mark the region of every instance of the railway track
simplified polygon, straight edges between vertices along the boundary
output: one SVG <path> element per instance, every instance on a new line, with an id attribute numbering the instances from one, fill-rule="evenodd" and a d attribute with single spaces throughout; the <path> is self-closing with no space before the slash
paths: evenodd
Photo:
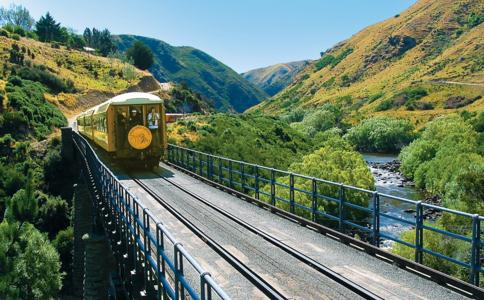
<path id="1" fill-rule="evenodd" d="M 211 238 L 194 224 L 179 212 L 166 200 L 158 195 L 140 180 L 132 177 L 133 181 L 137 183 L 144 190 L 188 228 L 197 236 L 201 239 L 212 249 L 222 257 L 269 298 L 272 299 L 289 299 L 261 277 L 217 242 Z"/>
<path id="2" fill-rule="evenodd" d="M 367 289 L 348 279 L 283 242 L 272 235 L 260 229 L 241 219 L 229 212 L 213 204 L 176 183 L 156 173 L 160 178 L 181 191 L 220 214 L 253 233 L 261 237 L 274 246 L 282 250 L 318 272 L 326 277 L 365 299 L 383 299 Z M 191 222 L 179 212 L 170 204 L 140 180 L 133 177 L 131 178 L 151 196 L 214 250 L 220 255 L 267 296 L 272 299 L 288 299 L 283 294 L 268 283 L 255 272 L 248 267 L 239 260 Z"/>

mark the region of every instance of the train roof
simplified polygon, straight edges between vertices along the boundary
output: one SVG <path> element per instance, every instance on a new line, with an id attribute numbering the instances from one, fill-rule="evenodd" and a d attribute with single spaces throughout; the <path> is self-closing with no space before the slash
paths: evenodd
<path id="1" fill-rule="evenodd" d="M 94 113 L 95 114 L 105 112 L 110 105 L 139 105 L 162 104 L 164 101 L 157 96 L 152 94 L 140 92 L 130 92 L 128 93 L 121 94 L 110 99 L 94 107 L 79 115 L 79 117 L 86 115 L 90 115 Z"/>

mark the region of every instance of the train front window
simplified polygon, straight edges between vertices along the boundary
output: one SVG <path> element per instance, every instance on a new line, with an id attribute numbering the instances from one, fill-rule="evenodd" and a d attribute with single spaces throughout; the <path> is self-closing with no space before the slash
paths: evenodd
<path id="1" fill-rule="evenodd" d="M 133 127 L 139 125 L 144 125 L 143 118 L 143 110 L 141 106 L 130 106 L 129 109 L 129 123 L 130 127 Z"/>
<path id="2" fill-rule="evenodd" d="M 147 116 L 148 126 L 151 129 L 157 129 L 159 125 L 160 119 L 160 114 L 158 111 L 158 107 L 154 106 L 152 106 L 148 108 L 149 110 L 147 111 L 149 111 Z"/>

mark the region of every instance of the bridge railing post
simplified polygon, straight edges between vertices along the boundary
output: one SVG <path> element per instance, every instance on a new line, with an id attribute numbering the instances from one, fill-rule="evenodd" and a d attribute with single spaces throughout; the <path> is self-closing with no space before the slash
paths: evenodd
<path id="1" fill-rule="evenodd" d="M 144 289 L 146 293 L 148 293 L 149 279 L 149 271 L 148 256 L 151 250 L 151 248 L 150 239 L 148 238 L 149 226 L 149 216 L 147 213 L 147 208 L 143 208 L 143 243 L 144 247 L 143 247 L 144 269 L 143 267 L 144 275 Z"/>
<path id="2" fill-rule="evenodd" d="M 207 177 L 210 181 L 211 177 L 211 168 L 210 166 L 211 158 L 209 154 L 206 155 L 207 161 Z"/>
<path id="3" fill-rule="evenodd" d="M 276 206 L 276 201 L 275 180 L 275 172 L 274 168 L 271 168 L 271 176 L 270 180 L 271 188 L 271 204 L 274 206 Z"/>
<path id="4" fill-rule="evenodd" d="M 212 290 L 207 281 L 206 276 L 210 276 L 211 275 L 207 272 L 200 274 L 201 292 L 201 300 L 211 300 L 212 298 Z"/>
<path id="5" fill-rule="evenodd" d="M 196 161 L 195 155 L 192 151 L 190 154 L 191 158 L 191 171 L 195 173 L 196 173 L 196 164 L 195 160 Z M 189 161 L 188 164 L 190 163 Z"/>
<path id="6" fill-rule="evenodd" d="M 222 161 L 221 157 L 218 157 L 218 179 L 220 184 L 223 184 L 223 172 Z"/>
<path id="7" fill-rule="evenodd" d="M 239 163 L 239 167 L 241 174 L 240 173 L 241 181 L 241 188 L 243 193 L 246 193 L 245 182 L 245 165 L 241 162 Z"/>
<path id="8" fill-rule="evenodd" d="M 259 169 L 258 165 L 256 165 L 254 166 L 255 170 L 255 198 L 258 199 L 260 198 L 259 191 Z"/>
<path id="9" fill-rule="evenodd" d="M 290 203 L 290 212 L 293 213 L 295 212 L 295 208 L 294 189 L 294 174 L 292 173 L 290 173 L 289 177 L 290 181 L 289 185 Z"/>
<path id="10" fill-rule="evenodd" d="M 232 160 L 229 160 L 229 184 L 230 188 L 233 188 L 233 167 Z"/>
<path id="11" fill-rule="evenodd" d="M 380 230 L 380 207 L 379 194 L 378 192 L 374 192 L 372 197 L 373 203 L 373 218 L 372 233 L 373 245 L 377 247 L 379 247 L 380 241 L 380 236 L 379 238 Z"/>
<path id="12" fill-rule="evenodd" d="M 345 206 L 344 204 L 345 200 L 345 195 L 344 186 L 343 184 L 339 184 L 339 197 L 338 195 L 339 201 L 339 228 L 340 232 L 343 232 L 344 230 Z"/>
<path id="13" fill-rule="evenodd" d="M 312 181 L 312 195 L 311 193 L 312 199 L 312 221 L 315 222 L 316 222 L 317 206 L 317 183 L 315 178 L 313 176 Z"/>
<path id="14" fill-rule="evenodd" d="M 423 209 L 422 202 L 418 201 L 416 205 L 416 224 L 415 231 L 416 229 L 415 248 L 415 261 L 418 263 L 422 264 L 423 258 L 423 254 L 422 250 L 423 246 Z"/>
<path id="15" fill-rule="evenodd" d="M 181 243 L 177 243 L 174 245 L 175 267 L 175 299 L 185 299 L 185 290 L 183 286 L 180 281 L 180 276 L 183 276 L 184 271 L 183 264 L 183 257 L 181 251 L 179 250 L 179 246 L 181 246 Z"/>
<path id="16" fill-rule="evenodd" d="M 161 228 L 161 223 L 157 223 L 156 226 L 156 235 L 157 267 L 157 275 L 158 279 L 157 286 L 157 299 L 165 299 L 166 295 L 163 287 L 161 283 L 161 278 L 165 278 L 166 276 L 165 261 L 161 253 L 165 250 L 164 243 L 164 234 Z"/>
<path id="17" fill-rule="evenodd" d="M 481 246 L 480 235 L 480 219 L 478 214 L 474 214 L 472 218 L 472 235 L 471 256 L 471 260 L 470 281 L 471 283 L 479 287 L 479 276 L 481 264 L 480 250 Z"/>

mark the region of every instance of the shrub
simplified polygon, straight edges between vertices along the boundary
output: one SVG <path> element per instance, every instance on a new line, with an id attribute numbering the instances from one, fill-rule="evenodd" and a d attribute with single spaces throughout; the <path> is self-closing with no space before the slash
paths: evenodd
<path id="1" fill-rule="evenodd" d="M 352 185 L 367 189 L 374 189 L 374 179 L 368 167 L 360 154 L 354 151 L 348 143 L 340 137 L 336 135 L 330 135 L 321 148 L 308 155 L 304 156 L 300 162 L 295 162 L 289 167 L 289 171 L 309 176 Z M 348 201 L 364 207 L 368 206 L 369 198 L 360 193 L 355 193 L 348 191 L 344 198 Z M 355 209 L 347 209 L 345 213 L 346 219 L 364 226 L 366 214 Z M 338 205 L 331 201 L 319 201 L 317 208 L 325 213 L 338 216 Z M 322 185 L 318 185 L 318 194 L 338 198 L 339 186 Z M 312 203 L 311 195 L 297 193 L 297 203 L 310 207 Z M 295 188 L 311 191 L 311 180 L 297 180 L 295 183 Z M 276 186 L 276 196 L 289 199 L 289 190 L 280 186 Z M 307 218 L 311 216 L 309 211 L 300 208 L 296 208 L 296 214 L 300 215 Z M 337 225 L 335 223 L 321 217 L 317 217 L 318 222 L 331 226 Z M 289 204 L 281 201 L 277 201 L 275 205 L 289 211 Z M 289 176 L 276 179 L 281 183 L 289 186 Z M 270 194 L 270 186 L 264 186 L 263 191 Z"/>
<path id="2" fill-rule="evenodd" d="M 29 38 L 36 40 L 40 40 L 39 39 L 36 33 L 32 31 L 27 31 L 26 33 L 26 37 Z"/>
<path id="3" fill-rule="evenodd" d="M 9 33 L 13 33 L 14 31 L 14 25 L 9 23 L 8 23 L 4 25 L 3 28 L 5 30 L 9 32 Z"/>
<path id="4" fill-rule="evenodd" d="M 2 28 L 1 30 L 0 28 L 0 36 L 9 37 L 9 32 L 6 30 Z"/>
<path id="5" fill-rule="evenodd" d="M 381 92 L 380 93 L 374 94 L 368 97 L 368 103 L 371 103 L 380 98 L 385 94 Z"/>
<path id="6" fill-rule="evenodd" d="M 413 179 L 418 187 L 423 188 L 432 193 L 442 195 L 446 205 L 454 207 L 474 213 L 484 213 L 479 210 L 483 207 L 474 205 L 483 199 L 479 187 L 480 183 L 483 179 L 479 175 L 479 170 L 484 169 L 484 159 L 480 151 L 480 136 L 469 123 L 465 122 L 461 117 L 455 115 L 439 118 L 428 124 L 421 137 L 403 149 L 399 157 L 402 163 L 401 170 L 405 176 Z M 466 187 L 465 191 L 461 187 Z"/>
<path id="7" fill-rule="evenodd" d="M 355 146 L 359 151 L 370 152 L 396 152 L 409 143 L 414 139 L 414 127 L 410 121 L 401 119 L 395 119 L 387 117 L 375 117 L 364 121 L 350 130 L 345 136 L 345 139 Z"/>
<path id="8" fill-rule="evenodd" d="M 393 102 L 390 100 L 386 100 L 381 102 L 376 106 L 375 110 L 376 112 L 389 110 L 390 109 L 393 107 Z"/>
<path id="9" fill-rule="evenodd" d="M 319 109 L 305 114 L 304 119 L 300 122 L 291 123 L 291 127 L 310 137 L 314 137 L 318 132 L 327 130 L 340 124 L 342 116 L 341 110 L 332 104 L 325 104 Z"/>
<path id="10" fill-rule="evenodd" d="M 41 193 L 37 195 L 36 199 L 39 204 L 39 209 L 36 224 L 40 230 L 49 234 L 49 238 L 52 239 L 56 236 L 59 231 L 64 229 L 68 227 L 70 222 L 69 206 L 66 201 L 59 197 L 49 196 Z"/>
<path id="11" fill-rule="evenodd" d="M 27 125 L 27 128 L 32 129 L 37 137 L 44 137 L 51 132 L 52 127 L 60 127 L 66 125 L 66 119 L 57 107 L 46 101 L 44 97 L 45 89 L 40 83 L 21 79 L 16 76 L 11 76 L 7 84 L 7 88 L 9 91 L 9 100 L 10 106 L 17 111 L 10 114 L 16 118 L 9 121 L 17 121 L 18 125 Z M 9 128 L 11 133 L 22 132 L 22 126 L 15 128 Z M 4 122 L 7 121 L 4 114 Z"/>
<path id="12" fill-rule="evenodd" d="M 322 88 L 323 87 L 327 89 L 331 87 L 334 83 L 336 79 L 335 77 L 332 77 L 326 81 L 322 84 Z"/>
<path id="13" fill-rule="evenodd" d="M 15 137 L 19 137 L 24 135 L 28 133 L 29 124 L 27 118 L 23 113 L 15 111 L 8 111 L 3 113 L 3 125 L 0 129 L 1 134 L 11 133 Z"/>
<path id="14" fill-rule="evenodd" d="M 282 116 L 281 119 L 283 121 L 289 123 L 299 122 L 303 120 L 306 113 L 305 110 L 304 110 L 300 108 L 296 108 L 296 109 Z"/>
<path id="15" fill-rule="evenodd" d="M 311 149 L 312 144 L 310 140 L 295 130 L 287 126 L 287 124 L 276 119 L 264 116 L 248 115 L 239 116 L 220 114 L 217 114 L 205 117 L 203 116 L 197 118 L 197 123 L 208 124 L 197 130 L 197 138 L 192 142 L 185 140 L 184 145 L 198 150 L 231 158 L 269 166 L 273 166 L 282 169 L 286 169 L 292 162 L 301 157 Z M 170 136 L 177 136 L 177 140 L 182 140 L 189 124 L 187 121 L 177 121 L 178 126 L 169 133 Z"/>
<path id="16" fill-rule="evenodd" d="M 24 53 L 22 53 L 19 46 L 15 43 L 14 44 L 13 43 L 9 52 L 9 61 L 12 63 L 20 65 L 23 65 L 24 59 Z"/>
<path id="17" fill-rule="evenodd" d="M 16 34 L 11 34 L 10 37 L 11 38 L 17 41 L 21 40 L 20 39 L 20 35 Z"/>
<path id="18" fill-rule="evenodd" d="M 26 33 L 26 30 L 23 28 L 19 26 L 15 26 L 13 30 L 13 33 L 23 37 L 25 37 Z"/>
<path id="19" fill-rule="evenodd" d="M 316 71 L 318 71 L 324 68 L 329 65 L 335 60 L 334 56 L 330 55 L 323 55 L 321 59 L 317 62 L 316 61 L 315 67 Z"/>
<path id="20" fill-rule="evenodd" d="M 40 82 L 49 88 L 52 92 L 57 93 L 63 92 L 68 93 L 72 93 L 76 91 L 72 80 L 64 80 L 58 77 L 47 70 L 37 66 L 36 67 L 30 68 L 26 67 L 22 68 L 18 71 L 18 74 L 21 78 Z"/>
<path id="21" fill-rule="evenodd" d="M 71 277 L 73 264 L 73 253 L 72 253 L 74 246 L 74 235 L 72 226 L 67 228 L 67 229 L 59 231 L 54 240 L 53 241 L 53 245 L 56 249 L 59 254 L 61 263 L 61 271 L 67 274 L 67 276 L 63 278 L 63 288 L 64 290 L 66 285 L 70 284 Z"/>
<path id="22" fill-rule="evenodd" d="M 457 240 L 429 230 L 425 230 L 425 237 L 423 240 L 423 246 L 427 249 L 463 261 L 467 261 L 467 253 L 469 253 L 468 244 L 467 242 Z M 468 280 L 468 275 L 461 274 L 461 267 L 453 263 L 429 254 L 424 254 L 423 263 L 427 266 L 440 271 L 446 274 L 456 275 L 464 280 Z M 415 258 L 415 249 L 396 242 L 391 252 L 413 261 Z M 415 230 L 404 231 L 400 239 L 411 244 L 415 244 Z M 426 224 L 426 225 L 440 229 L 445 229 L 441 221 L 436 224 Z"/>

